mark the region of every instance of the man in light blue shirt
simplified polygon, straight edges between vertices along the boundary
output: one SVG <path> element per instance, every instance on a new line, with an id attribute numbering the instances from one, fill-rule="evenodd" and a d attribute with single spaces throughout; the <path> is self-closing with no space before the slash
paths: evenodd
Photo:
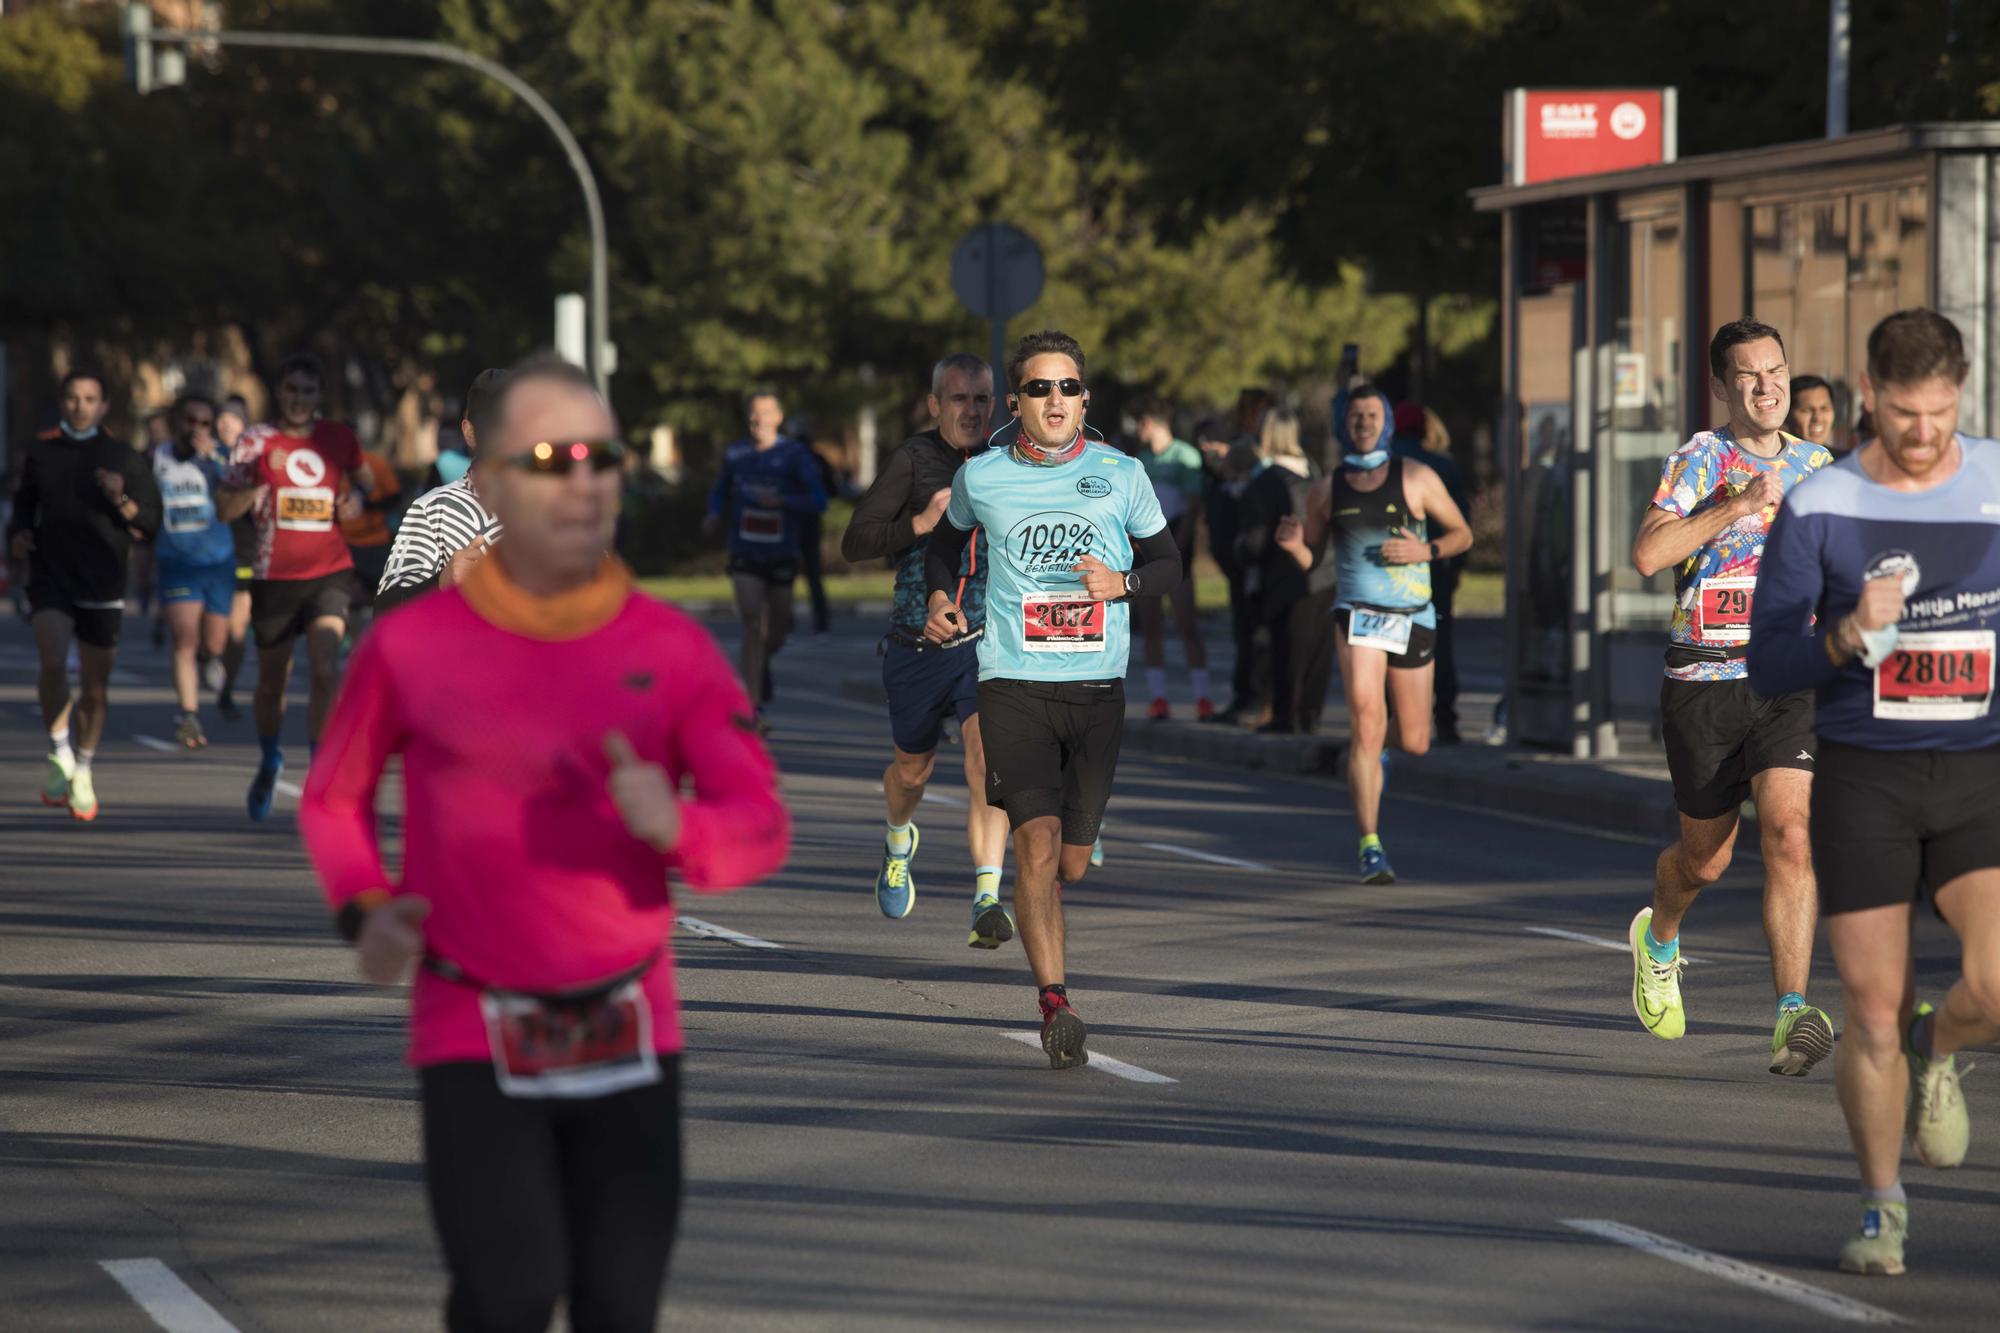
<path id="1" fill-rule="evenodd" d="M 1012 441 L 967 462 L 953 478 L 951 500 L 925 554 L 929 612 L 925 636 L 942 643 L 964 631 L 953 597 L 962 553 L 976 528 L 985 530 L 988 556 L 986 630 L 979 644 L 981 728 L 986 751 L 987 799 L 1007 812 L 1016 852 L 1015 902 L 1023 945 L 1040 991 L 1043 1048 L 1057 1070 L 1084 1064 L 1086 1028 L 1066 997 L 1061 882 L 1078 882 L 1087 870 L 1115 771 L 1123 726 L 1132 596 L 1169 587 L 1180 577 L 1179 556 L 1151 484 L 1137 461 L 1085 435 L 1084 351 L 1068 334 L 1044 330 L 1021 339 L 1009 360 L 1010 404 L 1020 425 Z"/>

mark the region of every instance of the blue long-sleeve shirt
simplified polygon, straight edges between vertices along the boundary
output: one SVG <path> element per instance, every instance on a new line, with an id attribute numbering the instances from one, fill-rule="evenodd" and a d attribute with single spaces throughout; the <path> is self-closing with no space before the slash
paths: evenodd
<path id="1" fill-rule="evenodd" d="M 1809 687 L 1816 691 L 1815 729 L 1823 739 L 1881 751 L 1968 750 L 2000 745 L 2000 719 L 1992 710 L 1996 630 L 2000 628 L 2000 442 L 1960 435 L 1963 459 L 1957 472 L 1940 485 L 1918 492 L 1897 491 L 1869 479 L 1856 453 L 1814 474 L 1790 493 L 1767 538 L 1752 607 L 1748 667 L 1752 692 L 1765 698 Z M 1836 669 L 1827 653 L 1826 638 L 1855 607 L 1868 577 L 1899 572 L 1905 579 L 1906 601 L 1896 651 L 1873 671 L 1856 660 Z"/>
<path id="2" fill-rule="evenodd" d="M 725 518 L 728 530 L 728 549 L 731 555 L 765 559 L 796 558 L 800 553 L 801 516 L 825 511 L 829 499 L 809 446 L 791 438 L 781 438 L 769 449 L 759 450 L 747 437 L 729 444 L 709 499 L 708 514 Z"/>

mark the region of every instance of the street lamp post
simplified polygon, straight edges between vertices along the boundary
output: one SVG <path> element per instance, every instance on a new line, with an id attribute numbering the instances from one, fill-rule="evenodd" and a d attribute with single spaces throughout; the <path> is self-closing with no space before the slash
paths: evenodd
<path id="1" fill-rule="evenodd" d="M 144 5 L 129 6 L 127 31 L 134 44 L 133 68 L 141 72 L 139 88 L 147 92 L 145 73 L 155 68 L 149 44 L 204 45 L 313 50 L 426 59 L 465 66 L 493 78 L 526 102 L 541 118 L 559 142 L 583 191 L 591 238 L 589 369 L 606 396 L 613 354 L 608 331 L 608 280 L 606 226 L 598 187 L 581 147 L 560 115 L 532 86 L 501 64 L 455 45 L 434 41 L 357 36 L 239 31 L 152 30 L 138 16 L 146 13 Z"/>

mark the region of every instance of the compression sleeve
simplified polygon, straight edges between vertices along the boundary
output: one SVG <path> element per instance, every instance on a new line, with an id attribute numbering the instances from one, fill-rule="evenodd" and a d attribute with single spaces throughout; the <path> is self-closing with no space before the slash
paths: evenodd
<path id="1" fill-rule="evenodd" d="M 914 518 L 918 499 L 927 505 L 929 497 L 915 497 L 911 492 L 914 481 L 914 464 L 907 450 L 900 449 L 892 455 L 875 481 L 859 500 L 841 541 L 842 558 L 849 563 L 889 557 L 916 541 Z"/>
<path id="2" fill-rule="evenodd" d="M 1134 566 L 1132 573 L 1148 596 L 1155 590 L 1163 592 L 1179 583 L 1181 557 L 1170 528 L 1163 528 L 1151 536 L 1133 538 Z"/>
<path id="3" fill-rule="evenodd" d="M 138 513 L 126 524 L 139 539 L 149 541 L 156 537 L 162 525 L 164 505 L 152 468 L 143 455 L 130 451 L 132 456 L 121 463 L 120 469 L 125 485 L 125 494 L 135 501 Z"/>
<path id="4" fill-rule="evenodd" d="M 1838 623 L 1837 616 L 1825 616 L 1814 626 L 1825 583 L 1821 559 L 1822 516 L 1811 514 L 1800 518 L 1789 506 L 1781 507 L 1767 535 L 1751 608 L 1751 632 L 1746 665 L 1752 693 L 1766 699 L 1832 682 L 1839 671 L 1828 656 L 1826 640 Z"/>
<path id="5" fill-rule="evenodd" d="M 958 584 L 963 554 L 973 535 L 972 530 L 958 528 L 950 517 L 946 515 L 932 531 L 925 553 L 926 601 L 930 592 L 954 593 Z"/>
<path id="6" fill-rule="evenodd" d="M 688 633 L 682 644 L 683 663 L 677 672 L 699 682 L 677 707 L 669 760 L 669 772 L 692 780 L 694 795 L 682 803 L 680 840 L 667 856 L 667 863 L 690 888 L 703 891 L 727 891 L 756 881 L 781 869 L 789 850 L 790 818 L 779 793 L 776 766 L 754 730 L 753 711 L 727 659 L 704 631 Z"/>
<path id="7" fill-rule="evenodd" d="M 365 636 L 355 652 L 308 774 L 297 815 L 302 838 L 330 909 L 337 914 L 359 894 L 392 886 L 379 845 L 375 798 L 388 759 L 402 749 L 407 731 L 398 715 L 392 671 L 383 659 L 380 635 Z"/>

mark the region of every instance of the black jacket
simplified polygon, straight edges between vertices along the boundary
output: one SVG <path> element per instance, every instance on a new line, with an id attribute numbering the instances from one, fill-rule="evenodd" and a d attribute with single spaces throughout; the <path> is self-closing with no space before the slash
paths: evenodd
<path id="1" fill-rule="evenodd" d="M 36 589 L 61 589 L 77 601 L 115 602 L 125 595 L 133 533 L 149 541 L 159 532 L 163 505 L 152 470 L 143 454 L 100 430 L 78 441 L 55 429 L 29 444 L 7 527 L 8 546 L 19 531 L 33 532 L 34 550 L 28 561 L 28 585 Z M 95 479 L 99 468 L 122 475 L 125 493 L 138 505 L 136 516 L 127 521 Z"/>

